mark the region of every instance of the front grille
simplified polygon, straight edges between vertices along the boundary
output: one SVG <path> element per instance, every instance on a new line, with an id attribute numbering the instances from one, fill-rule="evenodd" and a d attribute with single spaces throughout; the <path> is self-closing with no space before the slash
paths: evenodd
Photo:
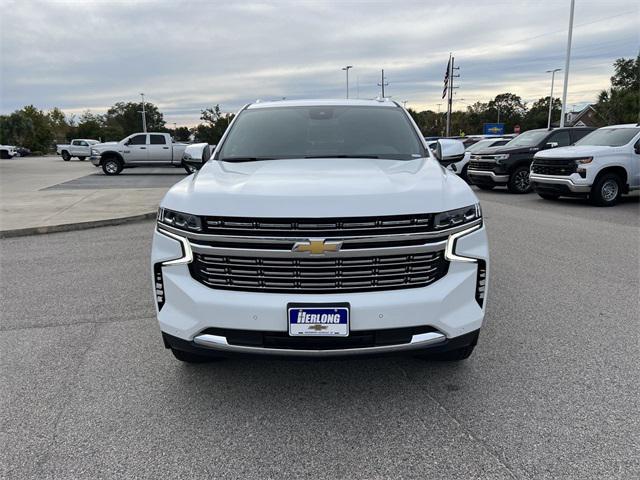
<path id="1" fill-rule="evenodd" d="M 576 172 L 577 166 L 574 160 L 570 159 L 560 159 L 546 158 L 544 159 L 536 159 L 532 165 L 532 173 L 545 175 L 568 176 Z"/>
<path id="2" fill-rule="evenodd" d="M 383 235 L 421 233 L 433 231 L 433 214 L 414 214 L 393 216 L 371 217 L 310 218 L 257 218 L 235 217 L 204 217 L 203 225 L 204 229 L 203 233 L 210 234 L 252 237 L 320 237 L 324 238 L 369 235 Z"/>
<path id="3" fill-rule="evenodd" d="M 470 170 L 485 171 L 492 171 L 495 167 L 496 166 L 495 162 L 470 161 L 468 165 L 468 169 Z"/>
<path id="4" fill-rule="evenodd" d="M 282 293 L 340 293 L 424 287 L 431 284 L 446 275 L 449 262 L 444 259 L 444 250 L 417 254 L 335 258 L 293 258 L 249 257 L 214 255 L 195 253 L 193 262 L 189 266 L 193 278 L 206 286 L 217 289 Z"/>

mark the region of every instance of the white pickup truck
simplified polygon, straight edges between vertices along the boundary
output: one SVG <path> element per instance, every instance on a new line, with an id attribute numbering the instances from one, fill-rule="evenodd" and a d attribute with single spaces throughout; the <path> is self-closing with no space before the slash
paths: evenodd
<path id="1" fill-rule="evenodd" d="M 56 150 L 58 155 L 62 156 L 63 160 L 68 162 L 72 157 L 76 157 L 80 160 L 83 161 L 90 156 L 90 150 L 92 146 L 101 143 L 97 140 L 89 139 L 73 139 L 70 144 L 58 144 Z"/>
<path id="2" fill-rule="evenodd" d="M 461 361 L 471 355 L 484 319 L 490 258 L 485 227 L 477 197 L 466 183 L 437 162 L 461 160 L 465 149 L 458 140 L 440 139 L 431 153 L 413 119 L 396 101 L 352 100 L 302 100 L 254 103 L 241 109 L 212 153 L 209 144 L 189 145 L 184 161 L 203 168 L 174 185 L 161 202 L 153 241 L 151 267 L 157 316 L 165 344 L 180 361 L 197 362 L 221 355 L 245 354 L 320 357 L 408 352 L 429 358 Z"/>
<path id="3" fill-rule="evenodd" d="M 179 167 L 184 166 L 188 173 L 193 173 L 194 168 L 183 164 L 182 158 L 187 144 L 175 143 L 168 133 L 135 133 L 118 142 L 109 142 L 93 145 L 91 149 L 90 161 L 96 166 L 101 166 L 106 175 L 117 175 L 125 168 L 148 166 L 166 166 Z"/>
<path id="4" fill-rule="evenodd" d="M 613 206 L 618 202 L 622 194 L 634 190 L 640 189 L 640 124 L 626 124 L 603 127 L 592 132 L 578 141 L 572 146 L 551 149 L 536 153 L 531 167 L 530 180 L 533 188 L 543 199 L 554 200 L 561 196 L 579 196 L 588 197 L 593 204 L 600 206 Z"/>
<path id="5" fill-rule="evenodd" d="M 17 152 L 15 146 L 4 145 L 0 145 L 0 158 L 5 159 L 9 159 L 14 157 L 17 156 Z"/>

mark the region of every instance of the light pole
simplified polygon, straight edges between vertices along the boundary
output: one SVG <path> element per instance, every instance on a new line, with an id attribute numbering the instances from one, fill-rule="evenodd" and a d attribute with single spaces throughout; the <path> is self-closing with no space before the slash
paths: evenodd
<path id="1" fill-rule="evenodd" d="M 552 70 L 547 70 L 546 73 L 550 73 L 552 74 L 551 83 L 551 87 L 549 99 L 549 103 L 548 122 L 547 129 L 551 129 L 551 121 L 552 113 L 553 99 L 554 81 L 555 73 L 562 70 L 562 69 L 557 68 Z"/>
<path id="2" fill-rule="evenodd" d="M 347 66 L 343 67 L 342 70 L 346 72 L 346 97 L 348 100 L 349 96 L 349 69 L 353 68 L 352 64 Z"/>
<path id="3" fill-rule="evenodd" d="M 564 127 L 565 123 L 565 109 L 567 94 L 568 82 L 570 59 L 574 14 L 575 0 L 571 0 L 570 9 L 570 14 L 567 45 L 565 64 L 564 77 L 563 96 L 561 109 L 560 128 Z"/>
<path id="4" fill-rule="evenodd" d="M 140 93 L 140 94 L 142 98 L 142 113 L 141 111 L 142 116 L 143 132 L 147 133 L 146 119 L 145 104 L 144 97 L 144 93 Z"/>
<path id="5" fill-rule="evenodd" d="M 408 100 L 404 100 L 403 102 L 402 100 L 403 105 L 403 109 L 404 107 L 406 110 L 406 105 L 408 102 Z"/>
<path id="6" fill-rule="evenodd" d="M 379 84 L 377 85 L 381 87 L 381 98 L 384 99 L 385 97 L 385 86 L 388 86 L 389 84 L 390 83 L 386 82 L 384 73 L 384 69 L 382 69 L 381 72 L 381 83 L 377 83 Z"/>

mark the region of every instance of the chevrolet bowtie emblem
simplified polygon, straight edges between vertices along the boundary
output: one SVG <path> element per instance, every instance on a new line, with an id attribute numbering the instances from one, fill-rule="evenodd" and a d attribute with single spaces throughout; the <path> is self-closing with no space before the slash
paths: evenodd
<path id="1" fill-rule="evenodd" d="M 300 252 L 302 253 L 307 252 L 313 255 L 321 255 L 330 252 L 334 253 L 339 251 L 342 244 L 342 241 L 327 241 L 323 239 L 310 239 L 307 241 L 296 242 L 291 250 L 294 252 Z"/>
<path id="2" fill-rule="evenodd" d="M 328 329 L 328 327 L 327 325 L 315 324 L 313 325 L 308 326 L 307 330 L 313 330 L 317 332 L 319 332 Z"/>

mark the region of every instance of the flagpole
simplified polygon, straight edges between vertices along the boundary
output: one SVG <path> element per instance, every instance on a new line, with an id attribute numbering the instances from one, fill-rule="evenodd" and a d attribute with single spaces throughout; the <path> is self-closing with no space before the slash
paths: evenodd
<path id="1" fill-rule="evenodd" d="M 447 102 L 448 108 L 447 108 L 446 131 L 446 136 L 449 137 L 450 135 L 452 100 L 453 73 L 453 58 L 450 52 L 450 56 L 448 64 L 449 69 L 447 73 L 448 77 L 448 95 Z"/>

